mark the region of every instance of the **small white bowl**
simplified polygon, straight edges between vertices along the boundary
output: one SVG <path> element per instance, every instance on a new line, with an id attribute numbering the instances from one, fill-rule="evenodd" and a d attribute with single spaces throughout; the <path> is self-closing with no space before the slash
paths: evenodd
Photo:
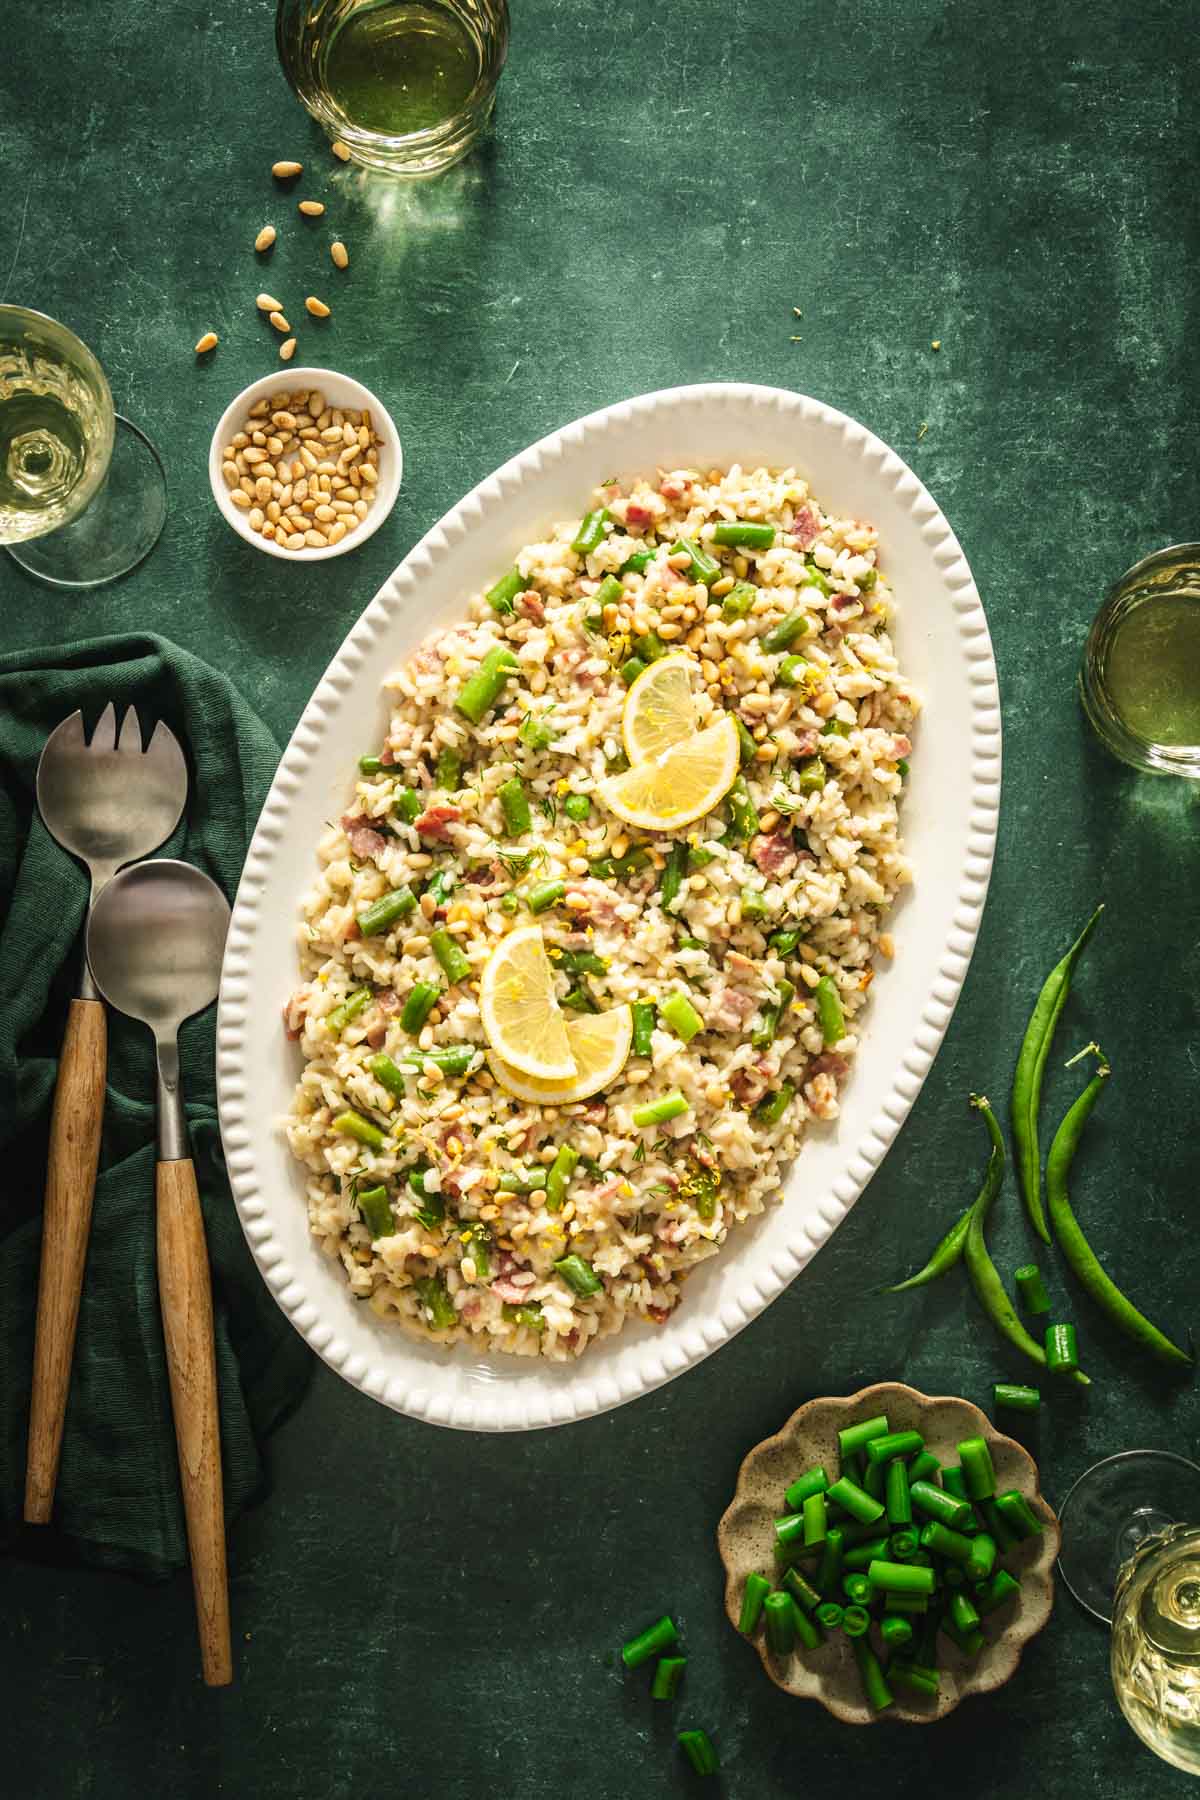
<path id="1" fill-rule="evenodd" d="M 248 386 L 233 400 L 220 419 L 210 444 L 209 471 L 211 490 L 223 517 L 240 537 L 255 548 L 278 558 L 300 564 L 337 557 L 356 548 L 376 532 L 391 512 L 399 492 L 403 465 L 402 447 L 394 421 L 376 395 L 360 383 L 331 369 L 284 366 Z M 245 512 L 233 505 L 222 471 L 222 450 L 236 431 L 243 429 L 249 409 L 260 400 L 284 389 L 291 391 L 319 389 L 333 408 L 370 411 L 376 437 L 380 440 L 379 479 L 369 511 L 357 529 L 331 546 L 286 550 L 250 528 Z"/>

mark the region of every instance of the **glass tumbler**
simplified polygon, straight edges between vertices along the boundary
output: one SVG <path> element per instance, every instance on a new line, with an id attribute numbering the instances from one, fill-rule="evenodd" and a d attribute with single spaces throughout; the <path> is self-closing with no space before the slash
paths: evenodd
<path id="1" fill-rule="evenodd" d="M 468 155 L 488 123 L 507 52 L 509 25 L 508 0 L 277 0 L 276 45 L 285 76 L 305 107 L 332 139 L 344 142 L 356 162 L 383 173 L 411 177 L 435 175 Z"/>
<path id="2" fill-rule="evenodd" d="M 1083 710 L 1100 739 L 1114 755 L 1139 770 L 1200 780 L 1200 543 L 1168 547 L 1143 558 L 1111 588 L 1092 624 L 1078 677 Z"/>

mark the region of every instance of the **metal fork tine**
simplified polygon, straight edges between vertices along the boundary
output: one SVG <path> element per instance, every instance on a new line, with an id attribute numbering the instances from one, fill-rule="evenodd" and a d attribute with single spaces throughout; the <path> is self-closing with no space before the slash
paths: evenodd
<path id="1" fill-rule="evenodd" d="M 159 720 L 156 724 L 147 748 L 147 755 L 160 761 L 178 763 L 182 768 L 186 768 L 182 747 L 174 733 L 164 720 Z"/>
<path id="2" fill-rule="evenodd" d="M 121 722 L 117 743 L 118 751 L 129 754 L 141 754 L 143 750 L 141 729 L 136 707 L 129 705 Z"/>
<path id="3" fill-rule="evenodd" d="M 90 740 L 89 749 L 99 751 L 111 751 L 115 749 L 116 739 L 116 713 L 114 703 L 110 701 L 102 713 Z"/>

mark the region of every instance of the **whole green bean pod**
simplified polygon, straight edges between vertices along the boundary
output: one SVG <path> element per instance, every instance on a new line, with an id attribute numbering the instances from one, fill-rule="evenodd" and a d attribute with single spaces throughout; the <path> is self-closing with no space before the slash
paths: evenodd
<path id="1" fill-rule="evenodd" d="M 989 1211 L 1002 1183 L 1006 1159 L 1002 1135 L 989 1102 L 985 1097 L 972 1095 L 971 1103 L 982 1115 L 992 1142 L 987 1173 L 979 1195 L 972 1208 L 965 1253 L 967 1268 L 980 1305 L 997 1329 L 1019 1350 L 1042 1368 L 1046 1367 L 1045 1351 L 1031 1336 L 1018 1318 L 1010 1298 L 986 1246 L 985 1227 Z M 1083 1385 L 1090 1385 L 1089 1378 L 1080 1370 L 1075 1370 L 1070 1378 Z"/>
<path id="2" fill-rule="evenodd" d="M 1069 950 L 1046 978 L 1027 1027 L 1017 1061 L 1011 1097 L 1011 1121 L 1015 1155 L 1019 1181 L 1031 1223 L 1040 1238 L 1048 1244 L 1051 1240 L 1042 1205 L 1038 1117 L 1043 1074 L 1057 1024 L 1069 992 L 1074 968 L 1099 920 L 1104 907 L 1099 905 Z"/>
<path id="3" fill-rule="evenodd" d="M 912 1276 L 883 1290 L 888 1293 L 898 1293 L 925 1285 L 955 1266 L 963 1257 L 973 1206 L 968 1205 L 931 1254 L 925 1265 Z"/>
<path id="4" fill-rule="evenodd" d="M 1190 1368 L 1193 1359 L 1168 1338 L 1130 1302 L 1104 1270 L 1078 1224 L 1068 1196 L 1068 1174 L 1085 1125 L 1110 1073 L 1109 1065 L 1102 1061 L 1090 1083 L 1066 1114 L 1052 1142 L 1046 1164 L 1046 1189 L 1050 1218 L 1067 1263 L 1086 1291 L 1118 1329 L 1157 1359 L 1172 1366 Z"/>

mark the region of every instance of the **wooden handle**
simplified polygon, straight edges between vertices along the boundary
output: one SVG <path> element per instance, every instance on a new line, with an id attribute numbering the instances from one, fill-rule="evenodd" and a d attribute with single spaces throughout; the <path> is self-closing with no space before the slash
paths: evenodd
<path id="1" fill-rule="evenodd" d="M 204 1678 L 208 1686 L 232 1682 L 232 1667 L 222 1480 L 210 1270 L 194 1168 L 190 1160 L 157 1163 L 156 1178 L 158 1281 Z"/>
<path id="2" fill-rule="evenodd" d="M 57 1079 L 50 1137 L 39 1282 L 24 1513 L 27 1523 L 47 1523 L 51 1517 L 59 1460 L 99 1155 L 106 1077 L 107 1017 L 100 1001 L 76 999 L 71 1002 Z"/>

